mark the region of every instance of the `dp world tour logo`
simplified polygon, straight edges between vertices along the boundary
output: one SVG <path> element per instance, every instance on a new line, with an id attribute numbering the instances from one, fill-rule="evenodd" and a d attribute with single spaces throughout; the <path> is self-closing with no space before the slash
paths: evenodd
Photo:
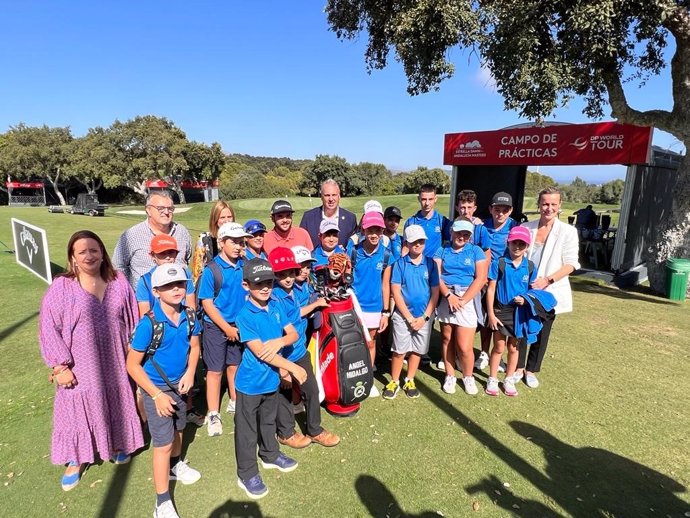
<path id="1" fill-rule="evenodd" d="M 587 139 L 580 137 L 578 137 L 575 141 L 570 144 L 572 146 L 581 151 L 582 151 L 587 147 L 587 143 L 588 143 Z"/>
<path id="2" fill-rule="evenodd" d="M 32 233 L 25 227 L 23 227 L 19 237 L 21 243 L 26 249 L 29 261 L 32 265 L 34 254 L 38 253 L 39 248 Z"/>
<path id="3" fill-rule="evenodd" d="M 579 137 L 569 145 L 580 151 L 588 149 L 591 151 L 608 150 L 622 150 L 624 142 L 625 136 L 624 134 L 612 134 L 608 135 L 593 135 L 589 137 Z"/>

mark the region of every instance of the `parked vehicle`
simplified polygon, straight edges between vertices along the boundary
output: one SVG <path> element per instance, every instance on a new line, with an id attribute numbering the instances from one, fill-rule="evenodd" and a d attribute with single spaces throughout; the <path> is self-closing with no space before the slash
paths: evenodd
<path id="1" fill-rule="evenodd" d="M 75 202 L 69 211 L 72 214 L 80 214 L 92 216 L 104 216 L 105 210 L 107 206 L 99 203 L 97 194 L 79 193 Z"/>

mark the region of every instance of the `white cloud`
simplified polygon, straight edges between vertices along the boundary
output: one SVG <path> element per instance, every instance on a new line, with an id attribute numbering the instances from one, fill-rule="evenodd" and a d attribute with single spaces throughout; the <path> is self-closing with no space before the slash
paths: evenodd
<path id="1" fill-rule="evenodd" d="M 492 92 L 496 92 L 496 84 L 494 79 L 489 69 L 483 64 L 478 70 L 474 77 L 474 81 L 482 88 L 488 90 Z"/>

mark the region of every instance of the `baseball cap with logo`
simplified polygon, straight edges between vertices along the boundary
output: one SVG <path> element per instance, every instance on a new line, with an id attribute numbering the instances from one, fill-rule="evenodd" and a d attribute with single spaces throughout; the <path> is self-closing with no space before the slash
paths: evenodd
<path id="1" fill-rule="evenodd" d="M 409 243 L 413 243 L 421 239 L 427 240 L 426 234 L 422 226 L 418 225 L 409 225 L 404 231 L 404 237 L 405 241 Z"/>
<path id="2" fill-rule="evenodd" d="M 301 265 L 306 262 L 315 262 L 316 260 L 312 256 L 309 250 L 305 247 L 300 245 L 297 245 L 290 248 L 294 254 L 296 262 Z"/>
<path id="3" fill-rule="evenodd" d="M 243 280 L 253 283 L 257 283 L 269 280 L 274 280 L 275 277 L 273 271 L 269 262 L 263 259 L 255 258 L 244 263 L 243 268 Z"/>
<path id="4" fill-rule="evenodd" d="M 279 272 L 292 269 L 300 269 L 300 266 L 296 260 L 295 255 L 291 249 L 286 247 L 276 247 L 268 254 L 268 260 L 274 272 Z"/>
<path id="5" fill-rule="evenodd" d="M 396 217 L 401 219 L 402 215 L 401 211 L 398 207 L 394 206 L 390 206 L 385 209 L 384 216 L 384 218 Z"/>
<path id="6" fill-rule="evenodd" d="M 294 210 L 289 202 L 285 200 L 278 200 L 273 203 L 271 210 L 272 215 L 284 212 L 294 213 Z"/>
<path id="7" fill-rule="evenodd" d="M 262 222 L 258 220 L 253 219 L 247 221 L 244 226 L 244 231 L 252 235 L 252 236 L 260 232 L 266 232 L 266 226 Z"/>
<path id="8" fill-rule="evenodd" d="M 152 253 L 156 254 L 161 253 L 172 250 L 179 251 L 176 239 L 170 235 L 164 234 L 160 234 L 153 237 L 150 244 L 150 249 Z"/>
<path id="9" fill-rule="evenodd" d="M 529 231 L 526 227 L 522 226 L 514 226 L 509 232 L 507 240 L 508 242 L 515 241 L 519 240 L 524 242 L 528 245 L 532 244 L 531 243 L 531 235 Z"/>
<path id="10" fill-rule="evenodd" d="M 467 232 L 474 233 L 474 224 L 468 221 L 464 220 L 455 220 L 452 225 L 452 231 L 457 232 Z"/>
<path id="11" fill-rule="evenodd" d="M 339 232 L 339 227 L 336 221 L 325 219 L 321 221 L 319 228 L 319 234 L 325 234 L 330 231 L 334 230 Z"/>
<path id="12" fill-rule="evenodd" d="M 370 213 L 371 212 L 375 212 L 379 213 L 383 215 L 383 208 L 380 202 L 379 202 L 375 200 L 368 200 L 364 205 L 364 209 L 363 207 L 364 214 Z"/>
<path id="13" fill-rule="evenodd" d="M 185 270 L 181 265 L 175 264 L 164 264 L 157 267 L 152 274 L 151 279 L 151 286 L 154 288 L 158 288 L 171 283 L 188 280 L 187 274 Z"/>
<path id="14" fill-rule="evenodd" d="M 236 238 L 253 237 L 245 231 L 244 228 L 241 224 L 234 222 L 227 222 L 222 225 L 219 229 L 217 239 L 222 240 L 226 238 Z"/>
<path id="15" fill-rule="evenodd" d="M 363 218 L 361 223 L 362 229 L 365 229 L 376 226 L 383 228 L 385 228 L 385 223 L 382 214 L 378 212 L 370 212 L 364 214 Z"/>
<path id="16" fill-rule="evenodd" d="M 512 196 L 505 192 L 499 192 L 494 195 L 492 199 L 491 206 L 498 205 L 502 205 L 512 207 L 513 205 Z"/>

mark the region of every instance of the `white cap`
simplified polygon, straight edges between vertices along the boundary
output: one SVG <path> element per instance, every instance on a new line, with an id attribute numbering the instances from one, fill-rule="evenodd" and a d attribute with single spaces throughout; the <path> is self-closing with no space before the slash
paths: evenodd
<path id="1" fill-rule="evenodd" d="M 323 219 L 320 224 L 319 229 L 319 234 L 324 234 L 328 232 L 328 231 L 335 230 L 339 232 L 339 228 L 338 223 L 334 221 L 329 219 Z"/>
<path id="2" fill-rule="evenodd" d="M 409 225 L 404 231 L 404 238 L 407 243 L 412 243 L 418 240 L 422 239 L 426 240 L 427 238 L 426 234 L 422 226 L 418 225 Z"/>
<path id="3" fill-rule="evenodd" d="M 252 235 L 246 232 L 241 224 L 234 222 L 229 222 L 223 224 L 219 229 L 217 239 L 221 240 L 228 237 L 235 238 L 252 237 Z"/>
<path id="4" fill-rule="evenodd" d="M 384 212 L 383 208 L 380 202 L 379 202 L 375 200 L 368 200 L 364 205 L 364 214 L 366 214 L 370 212 L 377 212 L 383 214 Z"/>
<path id="5" fill-rule="evenodd" d="M 306 247 L 299 245 L 291 247 L 291 249 L 295 257 L 297 263 L 301 264 L 307 261 L 313 262 L 317 261 L 312 256 L 310 252 Z"/>
<path id="6" fill-rule="evenodd" d="M 188 279 L 187 274 L 183 266 L 176 264 L 164 264 L 157 267 L 154 271 L 151 277 L 151 284 L 153 288 L 158 288 L 174 282 L 183 281 L 187 281 Z"/>

